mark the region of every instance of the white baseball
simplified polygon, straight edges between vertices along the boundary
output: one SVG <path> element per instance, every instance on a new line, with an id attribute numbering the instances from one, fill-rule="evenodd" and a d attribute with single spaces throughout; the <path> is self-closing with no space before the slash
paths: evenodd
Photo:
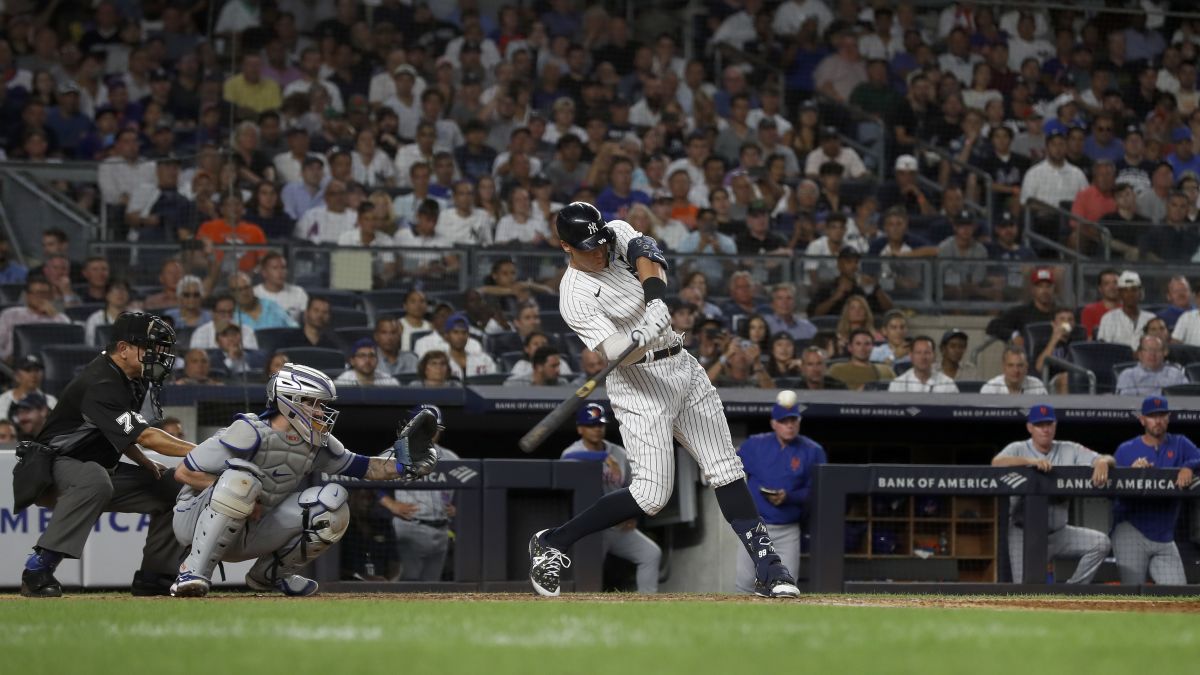
<path id="1" fill-rule="evenodd" d="M 778 393 L 776 401 L 781 406 L 788 408 L 795 406 L 798 400 L 796 392 L 789 390 L 783 390 Z"/>

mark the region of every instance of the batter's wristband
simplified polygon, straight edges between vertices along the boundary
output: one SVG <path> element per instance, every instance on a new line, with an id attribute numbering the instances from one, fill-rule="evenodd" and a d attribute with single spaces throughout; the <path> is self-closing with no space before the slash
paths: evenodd
<path id="1" fill-rule="evenodd" d="M 645 301 L 647 305 L 654 300 L 666 300 L 667 286 L 665 281 L 655 275 L 642 282 Z"/>

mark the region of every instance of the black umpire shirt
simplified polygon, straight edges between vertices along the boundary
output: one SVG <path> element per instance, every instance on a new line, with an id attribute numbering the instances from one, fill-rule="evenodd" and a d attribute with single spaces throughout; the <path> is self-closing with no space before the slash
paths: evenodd
<path id="1" fill-rule="evenodd" d="M 106 354 L 100 354 L 65 388 L 37 440 L 62 454 L 81 461 L 93 461 L 109 469 L 114 468 L 127 447 L 135 442 L 141 433 L 150 426 L 140 413 L 147 391 L 141 380 L 130 380 Z"/>

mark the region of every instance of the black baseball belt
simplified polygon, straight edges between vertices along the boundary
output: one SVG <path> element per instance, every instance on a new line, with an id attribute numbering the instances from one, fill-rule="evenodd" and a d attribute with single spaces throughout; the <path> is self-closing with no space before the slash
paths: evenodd
<path id="1" fill-rule="evenodd" d="M 653 352 L 648 352 L 639 362 L 643 364 L 648 364 L 658 360 L 671 357 L 677 355 L 684 349 L 681 341 L 676 341 L 673 345 Z"/>
<path id="2" fill-rule="evenodd" d="M 419 523 L 418 524 L 433 528 L 443 528 L 447 526 L 450 521 L 446 519 L 436 520 L 426 520 L 418 519 L 413 522 Z"/>

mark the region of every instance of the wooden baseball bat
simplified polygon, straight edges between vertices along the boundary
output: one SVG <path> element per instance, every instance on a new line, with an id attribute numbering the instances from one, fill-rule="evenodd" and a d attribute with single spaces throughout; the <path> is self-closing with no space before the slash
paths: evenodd
<path id="1" fill-rule="evenodd" d="M 634 351 L 639 348 L 635 342 L 628 347 L 616 358 L 610 361 L 606 367 L 598 374 L 586 382 L 548 414 L 520 439 L 518 444 L 523 453 L 530 453 L 540 446 L 550 434 L 556 430 L 569 418 L 573 415 L 581 403 L 592 394 L 599 382 L 603 380 Z"/>

